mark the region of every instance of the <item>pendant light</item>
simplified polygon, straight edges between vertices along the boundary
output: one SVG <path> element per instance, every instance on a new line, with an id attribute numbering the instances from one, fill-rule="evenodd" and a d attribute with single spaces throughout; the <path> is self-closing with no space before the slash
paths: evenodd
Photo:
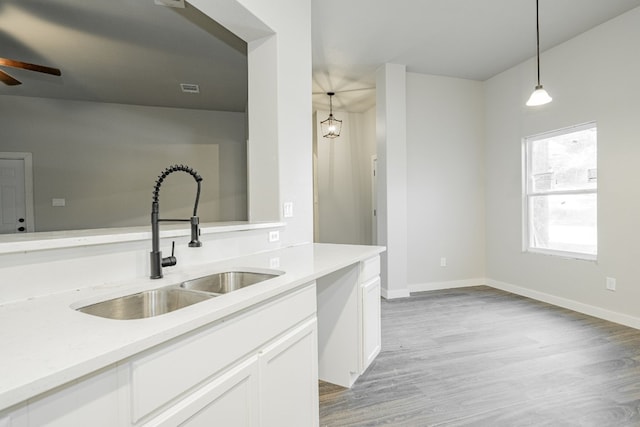
<path id="1" fill-rule="evenodd" d="M 330 105 L 330 112 L 329 117 L 325 120 L 321 122 L 322 133 L 324 138 L 335 138 L 340 136 L 340 133 L 342 124 L 342 120 L 335 119 L 332 112 L 332 97 L 336 94 L 333 92 L 326 92 L 329 97 Z"/>
<path id="2" fill-rule="evenodd" d="M 540 66 L 539 27 L 539 11 L 538 0 L 536 0 L 536 24 L 537 46 L 537 85 L 534 90 L 530 97 L 526 103 L 527 106 L 538 106 L 546 104 L 552 101 L 552 99 L 543 87 L 540 81 Z"/>

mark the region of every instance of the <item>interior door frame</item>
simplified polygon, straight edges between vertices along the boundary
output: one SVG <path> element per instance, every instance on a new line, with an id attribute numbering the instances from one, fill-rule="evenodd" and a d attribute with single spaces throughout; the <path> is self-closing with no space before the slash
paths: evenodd
<path id="1" fill-rule="evenodd" d="M 371 155 L 371 175 L 370 173 L 371 181 L 371 210 L 370 210 L 372 229 L 371 227 L 372 239 L 372 244 L 377 246 L 378 234 L 377 232 L 378 228 L 378 217 L 377 213 L 378 209 L 377 190 L 377 161 L 378 159 L 377 154 Z"/>
<path id="2" fill-rule="evenodd" d="M 26 223 L 26 232 L 35 232 L 33 185 L 33 170 L 32 153 L 24 152 L 0 152 L 0 159 L 19 160 L 23 160 L 25 173 L 24 180 L 25 193 Z"/>

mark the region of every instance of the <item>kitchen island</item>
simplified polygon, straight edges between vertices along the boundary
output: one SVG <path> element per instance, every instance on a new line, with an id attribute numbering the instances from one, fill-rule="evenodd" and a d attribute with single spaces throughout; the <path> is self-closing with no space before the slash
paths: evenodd
<path id="1" fill-rule="evenodd" d="M 88 421 L 93 425 L 170 425 L 201 422 L 208 419 L 227 419 L 252 425 L 296 425 L 306 419 L 317 425 L 317 378 L 349 387 L 369 365 L 380 349 L 379 300 L 379 255 L 385 248 L 373 246 L 307 244 L 193 266 L 188 271 L 168 272 L 159 281 L 142 278 L 122 283 L 84 288 L 0 305 L 0 337 L 3 347 L 0 359 L 0 425 L 19 426 L 40 425 L 44 420 L 51 425 L 72 425 Z M 278 270 L 283 273 L 275 278 L 159 316 L 133 320 L 113 320 L 78 312 L 77 308 L 116 297 L 170 285 L 217 272 Z M 285 424 L 278 412 L 283 404 L 289 409 Z"/>

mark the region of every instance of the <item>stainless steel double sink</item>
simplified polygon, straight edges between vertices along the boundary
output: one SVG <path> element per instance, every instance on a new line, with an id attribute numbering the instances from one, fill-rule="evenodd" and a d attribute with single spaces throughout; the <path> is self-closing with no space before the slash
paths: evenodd
<path id="1" fill-rule="evenodd" d="M 222 295 L 280 276 L 284 272 L 277 271 L 261 272 L 239 271 L 225 271 L 186 281 L 179 284 L 140 292 L 115 298 L 78 308 L 75 310 L 88 314 L 111 319 L 124 320 L 148 318 L 164 314 Z"/>

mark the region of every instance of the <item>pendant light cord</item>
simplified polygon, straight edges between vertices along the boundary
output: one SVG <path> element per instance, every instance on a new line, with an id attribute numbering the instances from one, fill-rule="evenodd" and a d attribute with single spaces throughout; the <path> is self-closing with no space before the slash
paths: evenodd
<path id="1" fill-rule="evenodd" d="M 330 116 L 334 116 L 332 114 L 332 96 L 336 94 L 333 92 L 328 92 L 327 94 L 329 95 L 330 99 Z"/>
<path id="2" fill-rule="evenodd" d="M 537 76 L 538 86 L 540 86 L 540 49 L 539 44 L 540 46 L 539 37 L 540 39 L 539 32 L 539 8 L 538 1 L 540 0 L 536 0 L 536 24 L 537 46 Z"/>

